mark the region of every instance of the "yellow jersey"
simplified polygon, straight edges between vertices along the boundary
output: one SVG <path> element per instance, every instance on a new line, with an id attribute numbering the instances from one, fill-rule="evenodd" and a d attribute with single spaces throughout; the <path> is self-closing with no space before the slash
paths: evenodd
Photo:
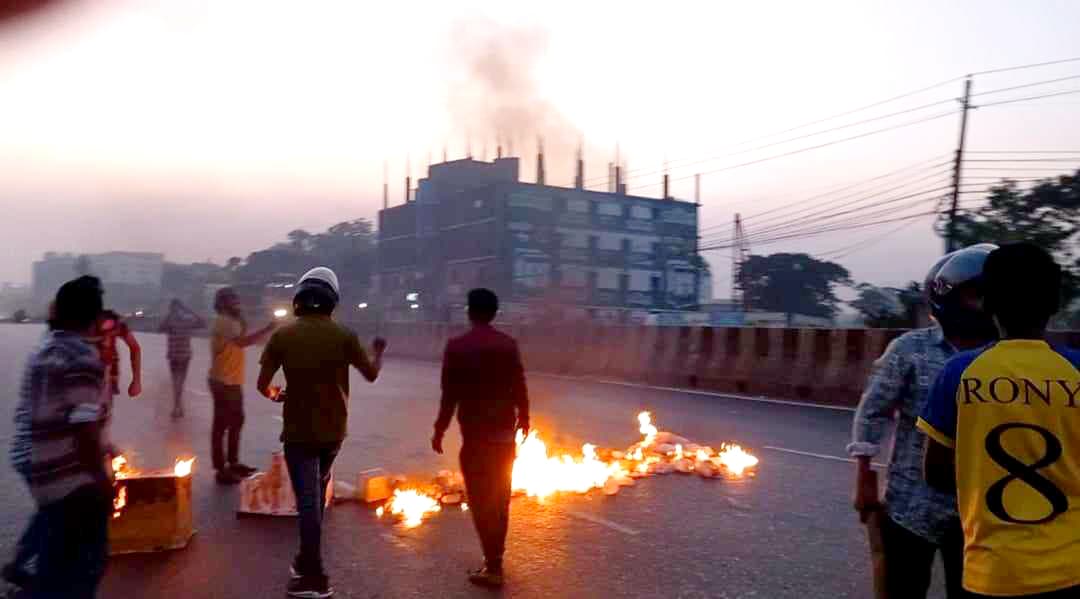
<path id="1" fill-rule="evenodd" d="M 209 378 L 214 381 L 227 385 L 244 385 L 245 355 L 245 349 L 239 345 L 239 339 L 245 335 L 245 324 L 238 319 L 225 315 L 219 314 L 213 323 L 210 337 L 211 363 Z"/>
<path id="2" fill-rule="evenodd" d="M 1052 346 L 1042 340 L 1004 340 L 978 350 L 957 354 L 947 363 L 933 387 L 917 426 L 934 440 L 955 450 L 958 504 L 965 537 L 963 585 L 969 591 L 985 595 L 1009 596 L 1045 593 L 1080 585 L 1080 369 L 1080 352 Z"/>

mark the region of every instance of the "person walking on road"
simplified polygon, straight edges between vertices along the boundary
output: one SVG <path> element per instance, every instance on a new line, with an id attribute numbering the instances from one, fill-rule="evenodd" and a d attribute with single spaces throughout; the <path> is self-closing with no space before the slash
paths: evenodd
<path id="1" fill-rule="evenodd" d="M 981 309 L 981 287 L 983 262 L 996 245 L 982 244 L 965 248 L 942 257 L 930 270 L 923 285 L 935 323 L 929 327 L 908 332 L 894 340 L 876 362 L 854 417 L 852 440 L 846 450 L 857 462 L 854 506 L 870 537 L 874 568 L 874 583 L 877 599 L 924 599 L 929 589 L 935 555 L 940 551 L 944 562 L 947 593 L 950 599 L 966 596 L 962 587 L 963 543 L 955 496 L 932 489 L 922 479 L 923 437 L 916 428 L 916 419 L 926 402 L 931 385 L 949 357 L 962 350 L 978 347 L 994 340 L 997 334 L 992 321 Z M 871 459 L 880 454 L 887 427 L 896 419 L 884 501 L 880 497 L 876 474 L 871 467 Z"/>
<path id="2" fill-rule="evenodd" d="M 1080 389 L 1080 352 L 1050 345 L 1044 338 L 1049 319 L 1061 308 L 1062 270 L 1047 252 L 1031 244 L 1005 245 L 988 256 L 984 269 L 986 308 L 1000 328 L 1002 340 L 987 347 L 953 356 L 937 379 L 917 426 L 928 436 L 924 470 L 928 483 L 944 492 L 957 492 L 965 539 L 964 587 L 978 597 L 1023 597 L 1047 599 L 1080 598 L 1080 422 L 1076 419 Z"/>
<path id="3" fill-rule="evenodd" d="M 107 527 L 112 508 L 112 484 L 104 432 L 108 409 L 107 369 L 92 341 L 102 310 L 102 288 L 99 280 L 87 275 L 64 284 L 57 293 L 51 329 L 40 347 L 31 355 L 23 376 L 17 413 L 23 416 L 17 421 L 15 440 L 11 449 L 14 466 L 25 476 L 38 509 L 30 528 L 36 532 L 31 551 L 37 555 L 37 570 L 28 585 L 31 597 L 84 599 L 94 597 L 107 562 Z"/>
<path id="4" fill-rule="evenodd" d="M 172 418 L 182 418 L 184 414 L 182 398 L 189 365 L 192 357 L 191 336 L 193 332 L 206 327 L 205 321 L 186 306 L 178 299 L 173 299 L 170 304 L 169 311 L 158 330 L 167 335 L 167 348 L 166 355 L 172 379 L 174 404 L 173 404 Z"/>
<path id="5" fill-rule="evenodd" d="M 522 361 L 516 340 L 491 326 L 498 310 L 498 297 L 489 289 L 474 289 L 468 293 L 468 315 L 473 327 L 470 331 L 449 341 L 446 347 L 442 367 L 442 399 L 431 442 L 435 453 L 443 454 L 443 439 L 456 409 L 463 439 L 460 459 L 470 510 L 482 547 L 485 560 L 484 566 L 469 573 L 469 580 L 477 585 L 495 587 L 503 586 L 503 557 L 508 527 L 513 465 L 516 452 L 515 431 L 529 432 L 529 403 Z"/>
<path id="6" fill-rule="evenodd" d="M 283 425 L 281 439 L 284 445 L 285 459 L 296 498 L 299 517 L 300 549 L 291 566 L 291 578 L 287 590 L 288 596 L 319 599 L 331 596 L 333 591 L 321 559 L 321 535 L 327 488 L 331 478 L 331 468 L 346 435 L 348 411 L 350 366 L 356 368 L 367 381 L 374 382 L 380 373 L 386 342 L 379 338 L 374 339 L 373 358 L 369 359 L 356 334 L 334 321 L 332 315 L 341 295 L 337 275 L 329 268 L 319 267 L 307 272 L 298 283 L 292 306 L 297 320 L 274 333 L 263 351 L 257 387 L 264 396 L 283 403 Z M 284 369 L 286 391 L 271 385 L 278 369 Z"/>
<path id="7" fill-rule="evenodd" d="M 137 398 L 142 393 L 141 378 L 141 347 L 128 326 L 118 314 L 111 310 L 104 310 L 101 315 L 93 341 L 97 345 L 101 359 L 106 365 L 109 379 L 108 384 L 111 396 L 118 395 L 120 374 L 119 354 L 117 348 L 117 340 L 122 340 L 128 348 L 132 373 L 132 380 L 128 387 L 128 397 Z"/>
<path id="8" fill-rule="evenodd" d="M 242 387 L 245 379 L 245 348 L 258 343 L 268 337 L 275 327 L 274 321 L 254 333 L 248 334 L 238 295 L 232 288 L 226 287 L 216 292 L 214 306 L 216 317 L 212 326 L 210 339 L 211 361 L 208 382 L 213 399 L 213 417 L 211 435 L 212 464 L 216 472 L 216 480 L 222 484 L 233 484 L 255 472 L 255 468 L 242 464 L 239 460 L 240 433 L 244 422 L 243 397 Z M 227 438 L 227 450 L 224 445 Z"/>

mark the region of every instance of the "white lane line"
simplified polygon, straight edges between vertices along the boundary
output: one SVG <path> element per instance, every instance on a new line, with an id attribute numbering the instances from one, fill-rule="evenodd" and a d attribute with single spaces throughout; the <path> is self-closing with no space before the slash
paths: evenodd
<path id="1" fill-rule="evenodd" d="M 787 400 L 774 399 L 735 394 L 704 391 L 691 389 L 651 385 L 585 377 L 578 377 L 536 372 L 529 372 L 529 376 L 539 376 L 577 382 L 586 382 L 626 387 L 712 397 L 791 406 L 849 412 L 854 412 L 855 408 L 851 407 L 837 406 Z"/>
<path id="2" fill-rule="evenodd" d="M 614 530 L 628 535 L 635 536 L 640 533 L 635 530 L 603 518 L 584 513 L 568 510 L 565 512 L 571 516 L 610 528 Z"/>
<path id="3" fill-rule="evenodd" d="M 763 449 L 765 449 L 803 456 L 835 461 L 851 463 L 856 463 L 855 459 L 841 457 L 789 449 L 772 446 L 763 446 Z M 886 466 L 879 463 L 873 462 L 872 466 L 876 468 L 886 468 Z"/>
<path id="4" fill-rule="evenodd" d="M 283 422 L 283 417 L 279 415 L 274 415 L 270 417 L 272 418 L 272 419 L 279 422 Z"/>

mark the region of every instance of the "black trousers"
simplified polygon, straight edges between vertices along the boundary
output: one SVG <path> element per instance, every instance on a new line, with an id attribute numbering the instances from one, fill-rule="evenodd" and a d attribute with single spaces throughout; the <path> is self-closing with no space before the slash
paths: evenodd
<path id="1" fill-rule="evenodd" d="M 515 443 L 496 443 L 465 440 L 460 453 L 460 462 L 468 497 L 469 510 L 482 545 L 486 565 L 493 570 L 501 570 L 509 519 L 509 507 L 512 491 L 511 487 L 513 463 L 516 455 Z"/>
<path id="2" fill-rule="evenodd" d="M 239 453 L 240 433 L 245 419 L 243 407 L 242 388 L 237 385 L 227 385 L 211 380 L 209 384 L 213 399 L 213 415 L 211 435 L 211 443 L 212 459 L 214 470 L 222 471 L 229 464 L 239 463 Z M 227 437 L 227 456 L 223 447 Z"/>
<path id="3" fill-rule="evenodd" d="M 882 537 L 885 553 L 886 588 L 888 597 L 902 599 L 925 599 L 930 585 L 935 554 L 940 550 L 942 555 L 946 580 L 946 591 L 948 599 L 967 598 L 973 596 L 962 588 L 964 538 L 960 523 L 956 522 L 955 530 L 950 530 L 943 544 L 939 546 L 911 532 L 886 516 L 882 521 Z"/>
<path id="4" fill-rule="evenodd" d="M 35 599 L 93 599 L 104 573 L 108 557 L 108 524 L 112 510 L 112 498 L 107 487 L 86 484 L 59 501 L 41 507 L 38 517 L 42 519 L 42 534 L 35 588 L 31 596 Z"/>

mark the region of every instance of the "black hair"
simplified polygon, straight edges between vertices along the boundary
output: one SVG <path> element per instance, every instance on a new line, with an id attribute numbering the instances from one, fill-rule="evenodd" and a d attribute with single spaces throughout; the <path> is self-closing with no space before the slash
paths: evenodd
<path id="1" fill-rule="evenodd" d="M 499 307 L 499 301 L 497 295 L 491 290 L 484 288 L 478 288 L 470 291 L 467 296 L 469 317 L 471 321 L 483 324 L 490 323 L 495 317 Z"/>
<path id="2" fill-rule="evenodd" d="M 214 305 L 214 309 L 217 314 L 226 314 L 226 306 L 227 302 L 226 300 L 237 296 L 236 291 L 231 287 L 224 287 L 215 292 Z"/>
<path id="3" fill-rule="evenodd" d="M 1061 268 L 1046 250 L 1027 242 L 1004 245 L 990 253 L 983 268 L 986 311 L 996 318 L 1006 335 L 1044 331 L 1051 317 L 1059 311 L 1061 306 L 1062 280 Z"/>
<path id="4" fill-rule="evenodd" d="M 49 324 L 51 329 L 70 331 L 83 331 L 93 326 L 103 311 L 103 290 L 100 280 L 95 277 L 87 275 L 68 282 L 61 286 L 57 293 L 54 303 L 54 310 Z"/>

